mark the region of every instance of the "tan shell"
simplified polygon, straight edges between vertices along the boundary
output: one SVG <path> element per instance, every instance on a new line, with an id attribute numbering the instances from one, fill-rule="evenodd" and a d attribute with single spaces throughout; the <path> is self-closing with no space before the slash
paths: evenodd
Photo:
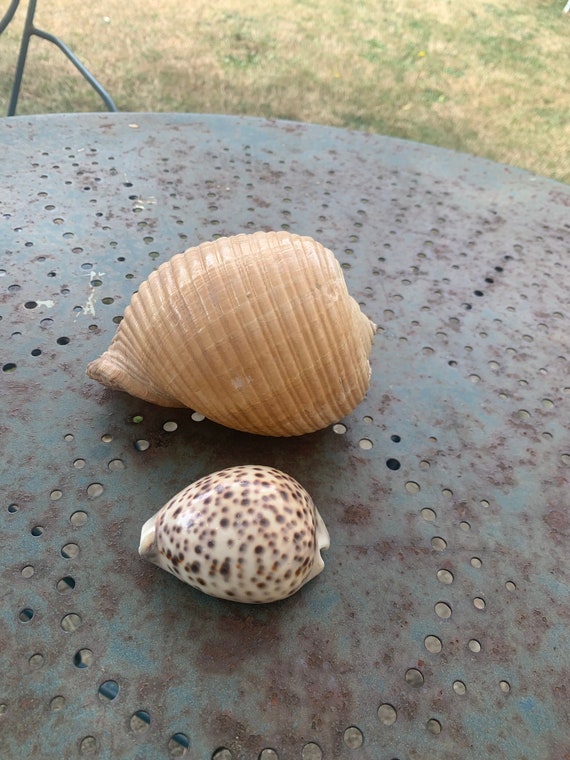
<path id="1" fill-rule="evenodd" d="M 142 528 L 139 555 L 190 585 L 210 595 L 234 601 L 253 603 L 271 602 L 289 597 L 323 570 L 324 564 L 320 551 L 328 548 L 330 541 L 328 531 L 309 494 L 295 479 L 280 470 L 262 465 L 246 465 L 227 468 L 204 477 L 182 490 L 166 503 Z"/>
<path id="2" fill-rule="evenodd" d="M 299 435 L 326 427 L 352 411 L 364 397 L 370 381 L 369 358 L 375 327 L 348 293 L 342 271 L 333 253 L 311 238 L 280 231 L 237 235 L 196 246 L 160 265 L 135 292 L 107 352 L 87 366 L 87 375 L 108 387 L 123 390 L 139 398 L 165 407 L 188 407 L 225 426 L 252 433 L 277 436 Z"/>

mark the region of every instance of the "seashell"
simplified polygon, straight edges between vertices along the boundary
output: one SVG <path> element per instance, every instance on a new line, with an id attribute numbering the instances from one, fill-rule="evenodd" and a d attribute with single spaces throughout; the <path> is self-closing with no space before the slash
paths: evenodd
<path id="1" fill-rule="evenodd" d="M 248 603 L 262 603 L 287 598 L 322 571 L 324 564 L 320 551 L 329 547 L 330 541 L 327 529 L 309 494 L 297 481 L 287 474 L 271 467 L 247 465 L 227 468 L 197 480 L 169 500 L 142 528 L 139 555 L 194 587 L 219 598 Z"/>
<path id="2" fill-rule="evenodd" d="M 348 292 L 340 265 L 332 252 L 311 238 L 280 231 L 243 234 L 204 243 L 175 256 L 157 268 L 133 296 L 107 352 L 87 366 L 88 376 L 111 388 L 123 390 L 146 401 L 168 407 L 188 407 L 225 426 L 247 432 L 276 436 L 298 435 L 324 428 L 352 411 L 364 397 L 371 377 L 369 359 L 375 327 Z"/>

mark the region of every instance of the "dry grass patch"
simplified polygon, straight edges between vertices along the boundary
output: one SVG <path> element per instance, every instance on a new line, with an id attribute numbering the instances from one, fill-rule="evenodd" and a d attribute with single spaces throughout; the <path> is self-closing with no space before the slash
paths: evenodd
<path id="1" fill-rule="evenodd" d="M 174 0 L 158 0 L 153 4 L 127 4 L 108 0 L 80 5 L 70 0 L 39 4 L 38 25 L 64 38 L 87 64 L 113 96 L 121 110 L 211 112 L 268 116 L 349 127 L 423 141 L 518 165 L 564 181 L 570 181 L 570 99 L 568 89 L 570 16 L 562 13 L 563 3 L 504 0 L 464 6 L 452 0 L 435 0 L 429 6 L 416 0 L 381 0 L 355 3 L 350 0 L 204 0 L 181 4 Z M 99 109 L 101 104 L 58 51 L 38 39 L 33 41 L 19 109 L 20 113 Z M 0 107 L 6 108 L 10 75 L 15 59 L 23 15 L 20 11 L 16 22 L 0 40 Z"/>

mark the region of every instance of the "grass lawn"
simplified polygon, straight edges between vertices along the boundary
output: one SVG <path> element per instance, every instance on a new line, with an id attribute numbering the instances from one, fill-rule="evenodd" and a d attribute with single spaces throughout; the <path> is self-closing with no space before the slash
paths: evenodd
<path id="1" fill-rule="evenodd" d="M 157 0 L 153 3 L 104 1 L 83 4 L 69 0 L 39 1 L 35 24 L 65 40 L 113 96 L 120 110 L 207 112 L 258 115 L 335 125 L 407 138 L 476 154 L 570 182 L 570 14 L 563 14 L 564 3 L 547 0 L 497 0 L 472 4 L 446 0 L 428 3 L 411 0 L 197 0 Z M 33 38 L 17 113 L 101 110 L 101 104 L 64 56 L 46 41 Z M 0 108 L 5 114 L 25 11 L 25 5 L 0 40 Z"/>

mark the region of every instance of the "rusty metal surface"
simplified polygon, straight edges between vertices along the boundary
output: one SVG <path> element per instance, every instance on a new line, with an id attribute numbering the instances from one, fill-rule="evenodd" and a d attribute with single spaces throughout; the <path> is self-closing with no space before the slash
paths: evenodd
<path id="1" fill-rule="evenodd" d="M 0 673 L 0 755 L 4 758 L 214 758 L 218 760 L 485 758 L 562 760 L 570 756 L 568 733 L 570 524 L 569 335 L 570 188 L 504 166 L 420 145 L 321 127 L 230 117 L 104 114 L 0 120 L 0 220 L 1 444 L 2 452 Z M 372 355 L 373 381 L 366 399 L 342 424 L 303 438 L 277 440 L 239 434 L 192 417 L 191 411 L 160 409 L 103 389 L 84 377 L 85 364 L 106 348 L 132 292 L 156 265 L 181 249 L 219 234 L 282 227 L 313 236 L 337 252 L 351 291 L 380 327 Z M 140 527 L 169 497 L 196 478 L 225 466 L 252 462 L 274 465 L 294 475 L 311 493 L 332 534 L 324 572 L 291 600 L 252 608 L 207 598 L 136 556 Z"/>

